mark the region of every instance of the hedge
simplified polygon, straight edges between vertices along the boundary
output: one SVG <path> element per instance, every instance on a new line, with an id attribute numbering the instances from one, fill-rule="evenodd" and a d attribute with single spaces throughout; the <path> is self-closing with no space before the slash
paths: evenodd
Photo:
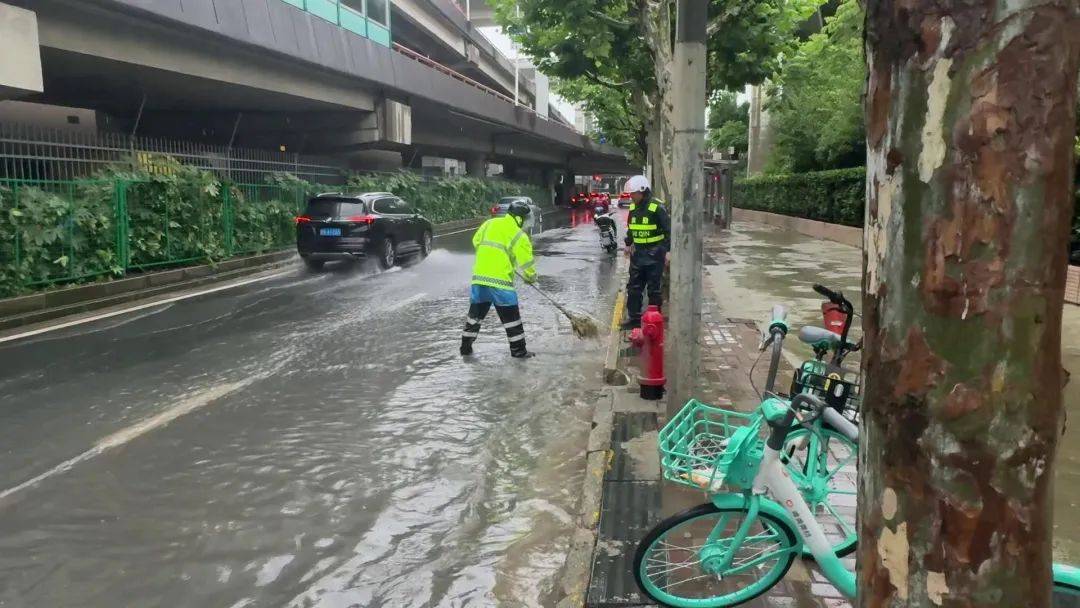
<path id="1" fill-rule="evenodd" d="M 862 227 L 864 216 L 865 184 L 865 168 L 852 168 L 819 172 L 785 175 L 770 175 L 737 180 L 734 186 L 734 206 L 742 208 L 806 218 L 825 222 L 857 227 Z"/>
<path id="2" fill-rule="evenodd" d="M 237 184 L 224 181 L 212 173 L 164 157 L 155 161 L 153 171 L 131 171 L 126 167 L 102 171 L 88 179 L 70 181 L 0 180 L 0 297 L 18 295 L 57 284 L 120 277 L 133 270 L 218 261 L 236 255 L 262 252 L 294 246 L 294 217 L 303 211 L 307 198 L 319 192 L 343 188 L 313 184 L 284 173 L 272 175 L 262 184 Z M 526 195 L 543 206 L 551 203 L 544 189 L 508 181 L 459 178 L 424 180 L 412 173 L 351 176 L 346 191 L 390 191 L 415 204 L 433 223 L 482 217 L 501 196 Z"/>
<path id="3" fill-rule="evenodd" d="M 768 175 L 739 180 L 734 185 L 734 206 L 746 209 L 763 211 L 862 228 L 864 217 L 865 183 L 865 168 L 852 168 L 828 171 L 786 175 Z M 1080 248 L 1080 190 L 1077 190 L 1072 229 L 1072 242 Z"/>
<path id="4" fill-rule="evenodd" d="M 498 199 L 507 196 L 529 196 L 538 206 L 549 207 L 552 203 L 552 197 L 545 189 L 537 186 L 497 179 L 486 180 L 467 177 L 436 178 L 424 180 L 415 174 L 402 172 L 393 174 L 368 174 L 351 176 L 348 181 L 348 191 L 355 192 L 388 191 L 413 204 L 426 217 L 434 223 L 483 217 Z"/>

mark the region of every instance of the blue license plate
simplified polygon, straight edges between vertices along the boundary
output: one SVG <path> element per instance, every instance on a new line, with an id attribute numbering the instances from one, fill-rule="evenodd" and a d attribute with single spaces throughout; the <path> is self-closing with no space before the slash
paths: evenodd
<path id="1" fill-rule="evenodd" d="M 320 236 L 340 237 L 342 233 L 341 232 L 341 228 L 321 228 L 319 232 Z"/>

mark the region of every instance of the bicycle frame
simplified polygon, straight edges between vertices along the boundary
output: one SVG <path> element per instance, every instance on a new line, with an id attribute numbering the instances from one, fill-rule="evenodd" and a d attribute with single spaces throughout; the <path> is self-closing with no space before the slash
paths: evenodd
<path id="1" fill-rule="evenodd" d="M 803 543 L 807 546 L 826 577 L 845 596 L 855 598 L 855 574 L 847 570 L 835 554 L 820 525 L 781 461 L 779 452 L 774 448 L 766 446 L 750 499 L 750 508 L 767 509 L 773 515 L 782 516 L 799 534 Z M 739 546 L 733 542 L 732 552 Z M 767 498 L 770 493 L 774 499 Z"/>

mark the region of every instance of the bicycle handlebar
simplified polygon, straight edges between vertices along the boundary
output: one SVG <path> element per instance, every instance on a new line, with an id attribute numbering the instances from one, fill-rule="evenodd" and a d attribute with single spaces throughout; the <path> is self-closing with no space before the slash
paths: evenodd
<path id="1" fill-rule="evenodd" d="M 842 305 L 849 302 L 843 297 L 843 295 L 819 284 L 813 284 L 813 290 L 826 298 L 835 304 Z"/>
<path id="2" fill-rule="evenodd" d="M 802 402 L 809 402 L 809 407 L 802 407 L 802 409 L 821 411 L 826 407 L 826 403 L 818 397 L 814 395 L 803 393 L 799 393 L 792 398 L 791 403 L 791 408 L 793 409 L 801 407 Z"/>

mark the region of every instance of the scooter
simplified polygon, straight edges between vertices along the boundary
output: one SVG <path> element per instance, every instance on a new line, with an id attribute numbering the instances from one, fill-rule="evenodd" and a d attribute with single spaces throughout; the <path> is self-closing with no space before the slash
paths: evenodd
<path id="1" fill-rule="evenodd" d="M 604 213 L 603 207 L 597 207 L 594 211 L 594 222 L 598 229 L 601 247 L 610 254 L 614 254 L 618 249 L 616 221 L 611 213 Z"/>

